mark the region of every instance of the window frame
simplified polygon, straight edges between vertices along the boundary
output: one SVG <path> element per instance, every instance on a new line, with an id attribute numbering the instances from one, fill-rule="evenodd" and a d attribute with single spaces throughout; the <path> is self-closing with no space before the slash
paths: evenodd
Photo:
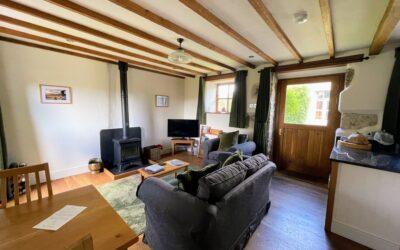
<path id="1" fill-rule="evenodd" d="M 229 81 L 225 82 L 217 83 L 216 94 L 215 101 L 216 99 L 215 112 L 215 113 L 220 114 L 230 114 L 230 110 L 226 112 L 221 112 L 220 113 L 218 103 L 219 105 L 219 100 L 227 100 L 227 108 L 229 108 L 229 100 L 232 104 L 233 96 L 233 91 L 232 93 L 232 97 L 230 97 L 230 90 L 233 85 L 233 89 L 235 85 L 235 83 L 234 82 Z M 226 85 L 228 86 L 228 98 L 219 98 L 219 87 Z"/>

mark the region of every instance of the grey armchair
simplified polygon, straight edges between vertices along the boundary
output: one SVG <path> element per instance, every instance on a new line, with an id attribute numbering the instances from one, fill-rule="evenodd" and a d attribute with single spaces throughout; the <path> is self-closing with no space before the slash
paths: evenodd
<path id="1" fill-rule="evenodd" d="M 244 158 L 248 158 L 252 155 L 256 148 L 256 144 L 254 142 L 247 139 L 247 135 L 241 133 L 238 140 L 239 144 L 235 145 L 226 151 L 218 151 L 220 139 L 218 138 L 207 140 L 202 143 L 203 157 L 203 164 L 206 165 L 220 162 L 222 164 L 234 151 L 240 150 L 243 154 Z"/>

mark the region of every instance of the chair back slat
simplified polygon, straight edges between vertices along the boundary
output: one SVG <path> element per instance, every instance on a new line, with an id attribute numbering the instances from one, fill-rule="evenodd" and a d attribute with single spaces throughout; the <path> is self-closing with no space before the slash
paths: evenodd
<path id="1" fill-rule="evenodd" d="M 47 186 L 48 192 L 48 196 L 52 196 L 53 194 L 52 188 L 50 175 L 49 170 L 49 168 L 47 164 L 45 167 L 45 174 Z"/>
<path id="2" fill-rule="evenodd" d="M 42 199 L 42 195 L 40 178 L 39 174 L 40 170 L 45 172 L 46 181 L 48 192 L 48 197 L 53 196 L 53 192 L 52 189 L 48 163 L 31 166 L 2 170 L 0 172 L 0 181 L 1 179 L 0 193 L 1 203 L 0 208 L 6 208 L 7 204 L 7 178 L 11 177 L 13 182 L 14 190 L 14 199 L 15 205 L 19 205 L 20 203 L 19 199 L 20 195 L 19 177 L 25 177 L 25 186 L 27 202 L 30 203 L 32 199 L 31 196 L 31 188 L 29 176 L 30 173 L 34 173 L 36 182 L 36 187 L 38 195 L 38 200 Z"/>
<path id="3" fill-rule="evenodd" d="M 12 177 L 13 181 L 14 197 L 14 203 L 15 205 L 19 205 L 19 188 L 18 175 L 13 175 Z"/>
<path id="4" fill-rule="evenodd" d="M 7 185 L 6 178 L 1 177 L 0 180 L 1 181 L 0 194 L 1 203 L 0 208 L 2 209 L 6 208 L 7 202 Z"/>
<path id="5" fill-rule="evenodd" d="M 39 173 L 40 172 L 36 171 L 35 172 L 36 187 L 38 195 L 38 199 L 42 199 L 42 197 L 41 186 Z"/>
<path id="6" fill-rule="evenodd" d="M 27 202 L 31 202 L 31 193 L 30 182 L 29 173 L 28 173 L 26 174 L 25 175 L 25 187 L 27 199 Z"/>

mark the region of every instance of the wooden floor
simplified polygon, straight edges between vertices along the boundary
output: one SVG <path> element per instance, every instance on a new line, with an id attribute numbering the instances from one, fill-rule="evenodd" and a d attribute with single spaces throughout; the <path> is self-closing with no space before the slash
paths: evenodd
<path id="1" fill-rule="evenodd" d="M 333 234 L 329 234 L 324 231 L 325 212 L 327 196 L 327 189 L 323 185 L 304 182 L 298 180 L 280 173 L 277 173 L 272 182 L 270 197 L 272 204 L 268 214 L 263 220 L 248 243 L 245 249 L 305 249 L 309 250 L 332 249 L 369 249 L 342 237 Z M 112 179 L 104 173 L 94 175 L 89 173 L 58 179 L 52 182 L 54 194 L 89 185 L 98 185 L 112 181 Z M 184 152 L 175 155 L 175 157 L 170 156 L 162 159 L 163 161 L 175 158 L 189 162 L 193 165 L 197 166 L 201 166 L 201 159 Z M 140 240 L 140 241 L 128 249 L 132 250 L 146 250 L 151 249 Z"/>

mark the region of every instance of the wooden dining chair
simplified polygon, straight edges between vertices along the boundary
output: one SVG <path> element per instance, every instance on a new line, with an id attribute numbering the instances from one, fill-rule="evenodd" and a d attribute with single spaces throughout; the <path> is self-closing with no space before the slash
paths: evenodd
<path id="1" fill-rule="evenodd" d="M 20 205 L 19 196 L 19 183 L 18 181 L 21 176 L 25 177 L 25 187 L 26 191 L 27 203 L 31 203 L 31 190 L 29 174 L 31 173 L 35 175 L 37 194 L 38 192 L 38 200 L 42 199 L 41 184 L 40 179 L 39 172 L 44 171 L 45 173 L 46 181 L 48 192 L 49 197 L 53 195 L 50 176 L 48 163 L 31 166 L 9 169 L 4 170 L 0 170 L 0 179 L 1 183 L 0 190 L 0 198 L 1 202 L 0 209 L 3 209 L 7 207 L 7 179 L 11 178 L 13 183 L 14 195 L 14 199 L 15 205 Z"/>
<path id="2" fill-rule="evenodd" d="M 92 250 L 94 249 L 93 244 L 93 240 L 91 235 L 89 234 L 86 235 L 80 239 L 76 242 L 69 246 L 64 249 L 68 250 Z"/>

